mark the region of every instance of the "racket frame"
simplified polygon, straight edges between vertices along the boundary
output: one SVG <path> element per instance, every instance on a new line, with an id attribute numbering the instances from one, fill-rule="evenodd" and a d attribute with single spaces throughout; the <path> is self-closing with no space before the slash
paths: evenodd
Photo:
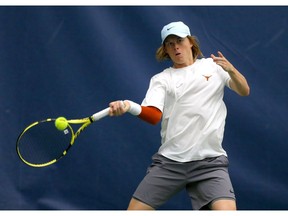
<path id="1" fill-rule="evenodd" d="M 67 120 L 69 129 L 71 133 L 71 138 L 70 142 L 68 146 L 62 153 L 59 157 L 52 160 L 48 162 L 44 163 L 35 164 L 28 161 L 23 157 L 20 151 L 19 146 L 19 142 L 23 136 L 27 131 L 33 127 L 37 126 L 39 124 L 46 122 L 51 122 L 57 120 L 53 118 L 48 118 L 48 119 L 35 122 L 26 127 L 20 134 L 17 139 L 16 144 L 16 150 L 17 154 L 22 162 L 31 167 L 39 168 L 48 166 L 55 163 L 65 156 L 66 155 L 68 151 L 75 142 L 75 141 L 78 137 L 88 126 L 94 122 L 99 120 L 109 115 L 109 111 L 110 109 L 109 107 L 96 113 L 89 117 L 84 118 L 80 119 L 75 119 Z M 77 131 L 75 132 L 70 124 L 83 124 L 79 127 Z M 66 127 L 66 129 L 64 131 L 68 129 Z"/>

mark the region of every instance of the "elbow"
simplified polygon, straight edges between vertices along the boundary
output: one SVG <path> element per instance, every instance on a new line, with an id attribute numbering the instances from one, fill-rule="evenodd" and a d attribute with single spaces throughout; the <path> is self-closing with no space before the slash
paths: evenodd
<path id="1" fill-rule="evenodd" d="M 142 116 L 138 116 L 139 118 L 148 123 L 152 125 L 154 125 L 158 124 L 161 120 L 161 116 L 157 116 L 156 118 L 156 116 L 153 118 L 143 118 Z"/>
<path id="2" fill-rule="evenodd" d="M 247 88 L 244 89 L 240 92 L 238 92 L 239 95 L 244 97 L 245 96 L 249 96 L 250 94 L 250 88 L 248 85 Z"/>
<path id="3" fill-rule="evenodd" d="M 148 121 L 147 122 L 153 125 L 155 125 L 159 123 L 161 119 L 161 116 L 160 118 L 156 118 L 152 120 Z"/>

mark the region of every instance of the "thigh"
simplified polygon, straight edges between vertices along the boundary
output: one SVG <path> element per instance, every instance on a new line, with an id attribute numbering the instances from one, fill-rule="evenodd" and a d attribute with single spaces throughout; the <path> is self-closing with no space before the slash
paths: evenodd
<path id="1" fill-rule="evenodd" d="M 133 198 L 155 209 L 159 208 L 163 204 L 171 197 L 185 187 L 185 179 L 186 177 L 181 165 L 177 162 L 172 161 L 164 157 L 156 154 L 153 158 L 153 162 L 149 168 L 148 168 L 146 176 L 144 178 L 138 186 L 134 194 L 133 193 Z"/>
<path id="2" fill-rule="evenodd" d="M 194 209 L 200 209 L 204 206 L 209 205 L 211 209 L 211 204 L 213 201 L 220 200 L 231 200 L 235 202 L 235 196 L 231 181 L 229 176 L 228 169 L 228 161 L 226 157 L 222 156 L 213 159 L 207 160 L 207 165 L 200 168 L 202 169 L 194 170 L 194 177 L 192 182 L 188 184 L 186 188 L 192 201 L 192 205 Z"/>

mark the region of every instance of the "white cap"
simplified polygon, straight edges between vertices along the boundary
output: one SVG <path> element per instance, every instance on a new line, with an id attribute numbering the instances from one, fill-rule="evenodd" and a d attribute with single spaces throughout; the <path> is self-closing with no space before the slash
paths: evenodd
<path id="1" fill-rule="evenodd" d="M 174 35 L 178 36 L 182 38 L 189 36 L 187 35 L 191 35 L 190 32 L 189 27 L 182 22 L 180 21 L 176 22 L 172 22 L 164 26 L 161 32 L 162 44 L 163 44 L 165 39 L 170 35 Z"/>

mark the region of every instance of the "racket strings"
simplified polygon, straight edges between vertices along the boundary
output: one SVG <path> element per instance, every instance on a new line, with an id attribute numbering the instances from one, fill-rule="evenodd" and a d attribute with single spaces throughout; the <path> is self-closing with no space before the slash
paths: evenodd
<path id="1" fill-rule="evenodd" d="M 53 121 L 45 121 L 39 123 L 25 131 L 22 135 L 18 140 L 17 147 L 17 151 L 20 157 L 25 163 L 29 163 L 31 165 L 39 165 L 48 163 L 55 160 L 59 159 L 66 154 L 66 150 L 70 147 L 72 132 L 69 127 L 63 131 L 59 131 L 55 126 Z"/>

